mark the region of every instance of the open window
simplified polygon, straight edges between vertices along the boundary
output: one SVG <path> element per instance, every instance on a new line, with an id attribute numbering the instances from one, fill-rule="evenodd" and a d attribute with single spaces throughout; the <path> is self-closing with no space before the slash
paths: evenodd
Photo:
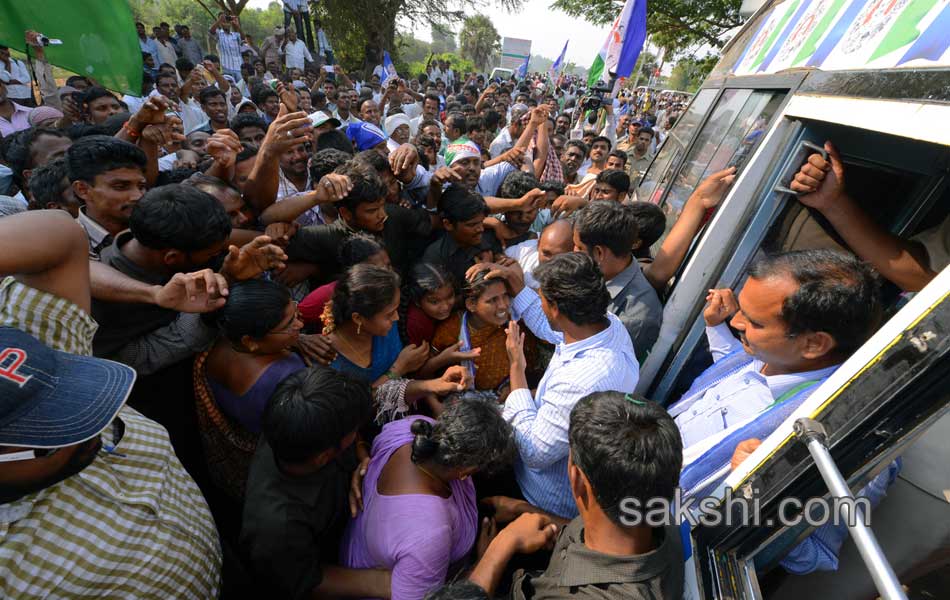
<path id="1" fill-rule="evenodd" d="M 829 139 L 838 147 L 846 166 L 846 185 L 850 195 L 882 226 L 897 235 L 907 237 L 938 224 L 950 214 L 950 175 L 946 145 L 899 136 L 893 133 L 831 123 L 815 119 L 800 117 L 790 121 L 794 129 L 770 179 L 748 206 L 754 213 L 742 230 L 721 233 L 723 238 L 736 240 L 735 245 L 723 249 L 718 275 L 710 278 L 710 287 L 731 287 L 738 292 L 744 282 L 747 267 L 759 253 L 811 248 L 849 249 L 818 213 L 807 208 L 790 195 L 775 192 L 774 187 L 788 182 L 810 150 L 801 144 L 806 141 L 819 146 Z M 651 386 L 650 397 L 664 403 L 676 400 L 697 375 L 712 362 L 706 345 L 700 303 L 694 303 L 675 352 L 658 371 L 664 375 Z M 887 285 L 885 299 L 892 315 L 902 298 L 895 286 Z"/>

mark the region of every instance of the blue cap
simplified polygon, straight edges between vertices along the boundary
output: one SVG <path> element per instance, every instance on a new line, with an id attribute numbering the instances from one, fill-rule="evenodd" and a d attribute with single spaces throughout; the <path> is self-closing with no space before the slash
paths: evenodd
<path id="1" fill-rule="evenodd" d="M 28 334 L 14 328 L 4 327 L 0 329 L 0 446 L 16 446 L 34 448 L 57 448 L 77 444 L 95 437 L 109 425 L 128 397 L 136 377 L 134 369 L 116 362 L 71 354 L 50 349 Z"/>
<path id="2" fill-rule="evenodd" d="M 377 126 L 367 122 L 361 121 L 362 122 L 349 124 L 346 129 L 346 134 L 355 144 L 359 152 L 360 151 L 371 149 L 383 142 L 388 138 L 383 131 Z"/>

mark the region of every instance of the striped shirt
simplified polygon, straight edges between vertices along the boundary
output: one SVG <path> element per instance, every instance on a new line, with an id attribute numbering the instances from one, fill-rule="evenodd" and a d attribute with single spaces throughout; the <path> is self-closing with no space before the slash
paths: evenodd
<path id="1" fill-rule="evenodd" d="M 235 31 L 225 31 L 222 27 L 217 30 L 218 53 L 222 68 L 225 70 L 235 71 L 239 72 L 243 61 L 240 52 L 240 47 L 242 43 L 241 34 Z"/>
<path id="2" fill-rule="evenodd" d="M 113 426 L 102 433 L 103 443 L 115 446 L 115 453 L 102 452 L 81 472 L 42 490 L 0 506 L 0 598 L 64 598 L 91 597 L 126 598 L 216 598 L 220 590 L 222 557 L 215 525 L 201 492 L 177 459 L 165 429 L 130 408 L 122 408 Z M 19 328 L 56 350 L 91 356 L 91 341 L 97 323 L 78 307 L 64 299 L 28 287 L 7 276 L 0 284 L 0 317 L 2 325 Z"/>
<path id="3" fill-rule="evenodd" d="M 538 294 L 526 286 L 513 300 L 512 319 L 522 319 L 535 335 L 557 346 L 534 397 L 527 388 L 511 391 L 505 403 L 503 416 L 514 428 L 519 455 L 515 465 L 515 475 L 525 499 L 533 505 L 551 513 L 567 518 L 574 518 L 578 513 L 567 476 L 567 460 L 569 448 L 568 432 L 571 410 L 581 398 L 598 391 L 633 392 L 639 377 L 638 365 L 629 335 L 622 323 L 615 315 L 607 314 L 609 324 L 606 329 L 586 339 L 565 345 L 562 333 L 552 330 L 542 310 Z"/>
<path id="4" fill-rule="evenodd" d="M 0 281 L 0 326 L 16 328 L 29 334 L 51 348 L 74 354 L 88 356 L 92 356 L 92 339 L 99 325 L 92 317 L 73 303 L 48 293 L 37 290 L 21 283 L 11 276 L 7 276 Z"/>

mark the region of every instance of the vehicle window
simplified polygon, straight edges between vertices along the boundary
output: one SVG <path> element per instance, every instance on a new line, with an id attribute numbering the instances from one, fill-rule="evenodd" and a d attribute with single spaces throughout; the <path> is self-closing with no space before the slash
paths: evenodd
<path id="1" fill-rule="evenodd" d="M 677 122 L 667 137 L 656 158 L 645 175 L 637 191 L 639 200 L 658 202 L 662 193 L 663 188 L 659 188 L 660 194 L 653 193 L 657 189 L 657 179 L 663 176 L 670 164 L 676 165 L 684 152 L 687 144 L 711 106 L 717 92 L 715 89 L 705 89 L 698 92 L 688 109 Z"/>

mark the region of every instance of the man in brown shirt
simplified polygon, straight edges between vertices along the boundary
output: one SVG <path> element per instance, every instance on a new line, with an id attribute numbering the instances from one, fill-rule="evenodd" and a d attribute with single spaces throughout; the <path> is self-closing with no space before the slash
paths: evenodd
<path id="1" fill-rule="evenodd" d="M 682 464 L 682 441 L 676 425 L 663 407 L 634 395 L 615 392 L 596 392 L 581 399 L 571 412 L 569 435 L 571 452 L 567 471 L 580 515 L 571 522 L 544 514 L 524 501 L 496 497 L 488 499 L 494 506 L 496 521 L 515 520 L 494 538 L 468 579 L 493 595 L 509 560 L 517 553 L 532 553 L 556 540 L 548 569 L 539 573 L 515 572 L 510 595 L 514 600 L 541 599 L 680 599 L 683 593 L 684 559 L 678 528 L 672 524 L 658 529 L 645 524 L 634 525 L 632 506 L 647 507 L 651 497 L 672 501 Z"/>

